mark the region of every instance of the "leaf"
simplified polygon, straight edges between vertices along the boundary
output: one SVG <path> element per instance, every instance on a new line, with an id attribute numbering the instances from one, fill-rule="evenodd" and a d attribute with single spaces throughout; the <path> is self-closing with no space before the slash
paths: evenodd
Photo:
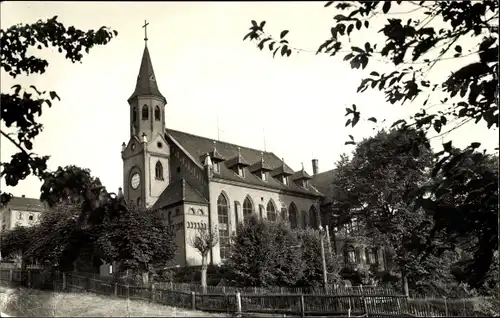
<path id="1" fill-rule="evenodd" d="M 355 145 L 355 142 L 353 141 L 347 141 L 346 140 L 345 145 Z"/>
<path id="2" fill-rule="evenodd" d="M 327 7 L 331 5 L 334 1 L 329 1 L 323 6 L 326 7 Z"/>
<path id="3" fill-rule="evenodd" d="M 391 1 L 385 1 L 382 9 L 384 14 L 387 14 L 389 11 L 391 7 Z"/>
<path id="4" fill-rule="evenodd" d="M 344 58 L 344 59 L 342 60 L 347 61 L 354 57 L 354 54 L 350 53 L 348 53 Z"/>
<path id="5" fill-rule="evenodd" d="M 353 140 L 354 140 L 353 136 L 352 135 L 348 135 L 352 141 Z"/>
<path id="6" fill-rule="evenodd" d="M 340 15 L 337 15 L 333 18 L 338 21 L 342 21 L 347 19 L 344 15 L 338 14 Z"/>
<path id="7" fill-rule="evenodd" d="M 455 51 L 458 53 L 462 53 L 462 49 L 461 46 L 458 45 L 455 47 Z"/>
<path id="8" fill-rule="evenodd" d="M 368 118 L 368 121 L 373 121 L 371 122 L 377 123 L 377 119 L 375 117 L 372 117 Z"/>
<path id="9" fill-rule="evenodd" d="M 50 91 L 49 94 L 51 99 L 54 100 L 56 97 L 59 101 L 60 99 L 60 98 L 55 91 Z"/>
<path id="10" fill-rule="evenodd" d="M 348 119 L 345 124 L 345 128 L 346 127 L 350 124 L 351 124 L 351 119 Z"/>
<path id="11" fill-rule="evenodd" d="M 470 144 L 470 147 L 474 149 L 476 149 L 480 147 L 481 145 L 482 144 L 478 142 L 474 142 Z"/>
<path id="12" fill-rule="evenodd" d="M 353 46 L 352 48 L 351 46 L 352 51 L 363 54 L 364 53 L 365 53 L 361 48 Z"/>
<path id="13" fill-rule="evenodd" d="M 356 23 L 356 27 L 359 31 L 360 30 L 362 26 L 362 22 L 359 20 L 357 20 Z"/>
<path id="14" fill-rule="evenodd" d="M 280 38 L 283 39 L 284 37 L 285 36 L 286 36 L 289 31 L 287 30 L 283 30 L 280 34 Z"/>
<path id="15" fill-rule="evenodd" d="M 398 120 L 391 125 L 391 129 L 392 128 L 398 125 L 399 124 L 406 124 L 406 121 L 403 119 L 399 119 L 401 120 Z"/>
<path id="16" fill-rule="evenodd" d="M 377 72 L 375 71 L 373 71 L 369 74 L 372 76 L 377 76 L 377 77 L 381 75 Z"/>
<path id="17" fill-rule="evenodd" d="M 452 141 L 449 141 L 443 144 L 443 146 L 444 150 L 449 153 L 451 152 L 452 148 Z"/>

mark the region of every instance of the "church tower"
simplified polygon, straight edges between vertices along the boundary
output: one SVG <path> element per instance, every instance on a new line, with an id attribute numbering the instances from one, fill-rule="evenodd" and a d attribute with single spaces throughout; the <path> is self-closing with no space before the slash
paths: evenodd
<path id="1" fill-rule="evenodd" d="M 132 201 L 142 207 L 152 206 L 169 183 L 170 179 L 169 163 L 170 159 L 170 150 L 164 136 L 166 99 L 159 91 L 147 43 L 147 33 L 146 33 L 144 50 L 134 92 L 128 100 L 130 115 L 129 125 L 130 129 L 130 138 L 128 144 L 122 144 L 122 156 L 124 172 L 124 196 L 127 201 Z M 144 26 L 146 32 L 147 22 Z"/>

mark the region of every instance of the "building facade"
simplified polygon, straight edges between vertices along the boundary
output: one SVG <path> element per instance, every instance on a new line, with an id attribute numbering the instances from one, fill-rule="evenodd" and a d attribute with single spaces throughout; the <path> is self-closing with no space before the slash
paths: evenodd
<path id="1" fill-rule="evenodd" d="M 45 211 L 46 207 L 39 199 L 31 198 L 26 198 L 24 195 L 20 197 L 12 197 L 8 204 L 0 208 L 0 229 L 3 231 L 7 231 L 19 226 L 32 226 L 36 224 L 40 221 L 41 214 Z"/>
<path id="2" fill-rule="evenodd" d="M 139 206 L 161 210 L 165 219 L 174 229 L 179 250 L 173 265 L 187 266 L 201 264 L 201 256 L 190 244 L 200 227 L 219 234 L 219 242 L 209 255 L 210 263 L 219 264 L 228 257 L 230 238 L 239 223 L 254 214 L 263 219 L 274 221 L 280 219 L 290 222 L 292 227 L 310 227 L 317 228 L 320 224 L 320 203 L 323 195 L 311 182 L 311 176 L 303 169 L 295 172 L 273 153 L 236 145 L 166 128 L 168 121 L 165 115 L 167 100 L 159 90 L 149 51 L 146 43 L 143 54 L 135 89 L 128 101 L 130 108 L 130 137 L 127 143 L 122 143 L 123 175 L 123 192 L 126 200 L 135 202 Z"/>

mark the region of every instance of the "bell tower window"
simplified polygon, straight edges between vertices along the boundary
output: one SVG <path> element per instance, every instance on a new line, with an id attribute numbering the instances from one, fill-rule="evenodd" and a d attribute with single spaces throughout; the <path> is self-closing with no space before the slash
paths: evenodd
<path id="1" fill-rule="evenodd" d="M 143 105 L 142 108 L 142 120 L 148 120 L 149 114 L 149 110 L 147 105 Z"/>
<path id="2" fill-rule="evenodd" d="M 161 113 L 160 108 L 161 107 L 157 106 L 156 105 L 154 113 L 155 119 L 156 121 L 160 121 L 161 119 Z"/>
<path id="3" fill-rule="evenodd" d="M 132 110 L 132 122 L 135 124 L 137 120 L 137 107 L 134 106 Z"/>
<path id="4" fill-rule="evenodd" d="M 155 178 L 159 180 L 163 180 L 163 167 L 161 163 L 161 162 L 158 161 L 156 164 L 155 169 Z"/>

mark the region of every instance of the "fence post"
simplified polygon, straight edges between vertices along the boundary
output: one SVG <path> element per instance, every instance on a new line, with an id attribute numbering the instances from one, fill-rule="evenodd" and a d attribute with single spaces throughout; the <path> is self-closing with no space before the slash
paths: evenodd
<path id="1" fill-rule="evenodd" d="M 64 291 L 66 288 L 66 274 L 64 271 L 62 274 L 62 290 Z"/>
<path id="2" fill-rule="evenodd" d="M 28 281 L 27 284 L 28 282 L 28 287 L 31 287 L 31 270 L 28 270 L 27 273 L 28 278 L 27 276 Z"/>
<path id="3" fill-rule="evenodd" d="M 242 311 L 241 304 L 241 296 L 240 292 L 236 292 L 235 297 L 236 295 L 236 313 L 238 316 L 241 315 Z"/>
<path id="4" fill-rule="evenodd" d="M 445 315 L 447 318 L 448 314 L 447 301 L 447 300 L 446 296 L 444 297 L 442 298 L 444 298 L 445 310 Z"/>
<path id="5" fill-rule="evenodd" d="M 302 293 L 300 296 L 300 305 L 301 317 L 305 317 L 305 303 L 304 296 Z"/>
<path id="6" fill-rule="evenodd" d="M 114 296 L 117 297 L 117 283 L 114 283 Z"/>
<path id="7" fill-rule="evenodd" d="M 129 286 L 127 283 L 126 288 L 126 299 L 129 300 L 130 292 Z"/>
<path id="8" fill-rule="evenodd" d="M 86 277 L 85 286 L 85 290 L 88 292 L 90 289 L 91 282 L 91 278 L 90 277 Z"/>
<path id="9" fill-rule="evenodd" d="M 151 291 L 151 302 L 154 302 L 155 300 L 155 288 L 153 284 L 151 284 L 150 293 Z"/>
<path id="10" fill-rule="evenodd" d="M 195 292 L 191 292 L 191 300 L 192 310 L 196 310 L 196 296 Z"/>
<path id="11" fill-rule="evenodd" d="M 13 269 L 10 269 L 9 272 L 9 281 L 12 282 L 13 282 Z"/>

